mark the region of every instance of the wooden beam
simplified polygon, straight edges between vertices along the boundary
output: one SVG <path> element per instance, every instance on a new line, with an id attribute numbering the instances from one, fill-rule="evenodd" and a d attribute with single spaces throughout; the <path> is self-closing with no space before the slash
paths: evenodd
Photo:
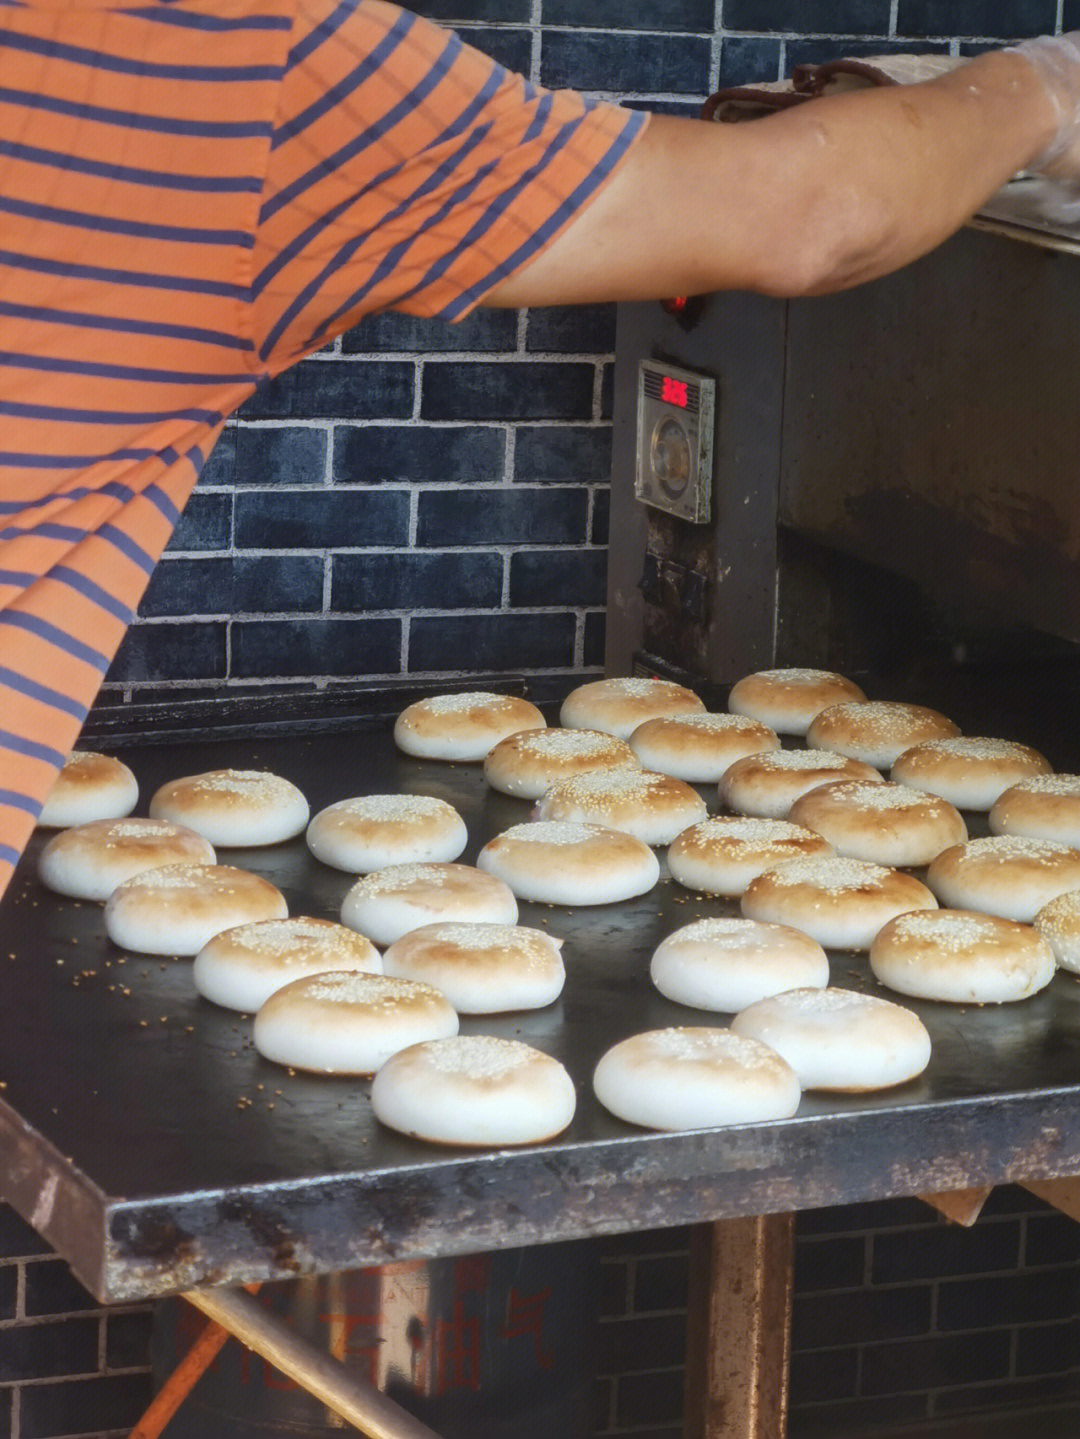
<path id="1" fill-rule="evenodd" d="M 931 1194 L 925 1194 L 918 1196 L 922 1201 L 942 1214 L 952 1222 L 967 1227 L 972 1226 L 978 1218 L 986 1201 L 992 1192 L 993 1186 L 975 1188 Z"/>
<path id="2" fill-rule="evenodd" d="M 1043 1181 L 1022 1181 L 1022 1187 L 1034 1195 L 1074 1220 L 1080 1221 L 1080 1176 Z"/>
<path id="3" fill-rule="evenodd" d="M 727 1220 L 697 1227 L 692 1231 L 684 1439 L 782 1439 L 786 1426 L 794 1241 L 794 1215 L 786 1214 Z"/>

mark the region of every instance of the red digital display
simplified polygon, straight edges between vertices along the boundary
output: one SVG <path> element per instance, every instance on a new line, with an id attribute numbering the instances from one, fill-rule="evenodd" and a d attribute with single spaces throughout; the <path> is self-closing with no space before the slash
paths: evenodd
<path id="1" fill-rule="evenodd" d="M 677 380 L 669 376 L 664 376 L 662 378 L 660 399 L 684 409 L 688 406 L 688 382 Z"/>

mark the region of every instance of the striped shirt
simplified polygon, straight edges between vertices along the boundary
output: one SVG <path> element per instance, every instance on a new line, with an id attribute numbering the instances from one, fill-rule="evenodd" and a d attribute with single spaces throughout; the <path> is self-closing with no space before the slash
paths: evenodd
<path id="1" fill-rule="evenodd" d="M 448 32 L 380 0 L 32 0 L 0 0 L 0 888 L 2 892 L 208 454 L 230 413 L 268 380 L 368 314 L 390 308 L 430 317 L 463 318 L 499 282 L 528 263 L 598 191 L 643 128 L 645 116 L 562 92 L 547 92 L 507 72 Z"/>

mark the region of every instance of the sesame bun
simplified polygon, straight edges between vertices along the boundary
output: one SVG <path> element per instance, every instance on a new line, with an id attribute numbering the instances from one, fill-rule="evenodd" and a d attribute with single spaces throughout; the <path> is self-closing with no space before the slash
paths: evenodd
<path id="1" fill-rule="evenodd" d="M 301 791 L 287 779 L 267 772 L 225 769 L 172 780 L 158 789 L 149 803 L 150 816 L 189 826 L 219 847 L 257 847 L 279 843 L 300 834 L 309 820 L 309 807 Z"/>
<path id="2" fill-rule="evenodd" d="M 628 740 L 637 727 L 648 719 L 676 714 L 705 711 L 705 705 L 693 691 L 668 681 L 639 677 L 626 677 L 595 681 L 576 688 L 565 699 L 560 711 L 560 722 L 563 728 L 597 730 Z"/>
<path id="3" fill-rule="evenodd" d="M 894 781 L 942 797 L 958 808 L 986 812 L 1003 792 L 1023 779 L 1051 773 L 1050 762 L 1032 748 L 1006 740 L 968 737 L 954 737 L 923 742 L 903 752 L 894 763 L 891 776 Z"/>
<path id="4" fill-rule="evenodd" d="M 538 820 L 578 822 L 603 826 L 629 834 L 650 845 L 668 845 L 682 830 L 704 818 L 707 813 L 706 803 L 691 786 L 680 780 L 641 770 L 592 771 L 558 782 L 537 802 L 534 813 Z"/>
<path id="5" fill-rule="evenodd" d="M 106 932 L 113 943 L 125 949 L 148 954 L 195 955 L 222 930 L 266 919 L 285 919 L 288 912 L 284 897 L 273 885 L 259 876 L 232 866 L 177 864 L 145 871 L 117 887 L 108 899 L 104 914 Z"/>
<path id="6" fill-rule="evenodd" d="M 880 770 L 888 770 L 903 751 L 927 740 L 957 736 L 960 732 L 955 724 L 937 711 L 921 706 L 896 702 L 878 701 L 874 702 L 844 702 L 825 709 L 814 718 L 807 731 L 806 741 L 809 748 L 847 755 L 871 765 Z"/>
<path id="7" fill-rule="evenodd" d="M 148 869 L 180 863 L 213 864 L 216 857 L 212 844 L 186 827 L 160 820 L 126 818 L 96 821 L 61 832 L 48 841 L 39 857 L 38 874 L 44 885 L 61 894 L 81 899 L 105 901 L 118 885 Z"/>
<path id="8" fill-rule="evenodd" d="M 995 1004 L 1025 999 L 1048 985 L 1056 969 L 1053 949 L 1032 927 L 988 914 L 950 909 L 902 915 L 885 926 L 874 939 L 869 956 L 870 968 L 882 984 L 899 993 L 919 998 L 956 1003 Z"/>
<path id="9" fill-rule="evenodd" d="M 557 1135 L 571 1123 L 576 1107 L 576 1092 L 571 1078 L 560 1062 L 521 1042 L 486 1036 L 461 1036 L 415 1045 L 394 1055 L 376 1074 L 371 1093 L 373 1111 L 382 1124 L 416 1138 L 451 1145 L 507 1146 L 541 1142 Z"/>
<path id="10" fill-rule="evenodd" d="M 887 1000 L 841 989 L 797 989 L 761 1001 L 736 1016 L 731 1031 L 771 1046 L 791 1065 L 805 1090 L 859 1092 L 891 1087 L 907 1082 L 926 1070 L 932 1045 L 926 1028 L 914 1013 Z"/>
<path id="11" fill-rule="evenodd" d="M 232 928 L 214 936 L 194 957 L 193 980 L 198 993 L 217 1005 L 253 1015 L 271 994 L 290 981 L 331 970 L 382 973 L 380 954 L 367 939 L 336 923 L 304 917 L 280 920 L 265 920 Z"/>
<path id="12" fill-rule="evenodd" d="M 1025 779 L 1004 792 L 995 802 L 989 813 L 989 828 L 994 835 L 1010 834 L 1045 839 L 1080 849 L 1080 775 L 1056 774 Z"/>
<path id="13" fill-rule="evenodd" d="M 804 931 L 828 949 L 867 950 L 877 932 L 891 919 L 910 910 L 937 908 L 935 897 L 925 885 L 898 870 L 853 859 L 825 858 L 789 861 L 766 872 L 751 883 L 741 901 L 742 912 L 749 918 L 790 925 Z"/>
<path id="14" fill-rule="evenodd" d="M 1073 973 L 1080 973 L 1080 890 L 1073 890 L 1057 897 L 1039 911 L 1034 920 L 1034 925 L 1039 934 L 1049 942 L 1058 966 Z"/>
<path id="15" fill-rule="evenodd" d="M 593 1081 L 594 1091 L 601 1104 L 620 1119 L 647 1128 L 670 1131 L 731 1125 L 787 1118 L 795 1113 L 802 1093 L 794 1070 L 774 1051 L 757 1042 L 717 1028 L 671 1028 L 634 1035 L 610 1048 L 598 1062 Z"/>
<path id="16" fill-rule="evenodd" d="M 326 1074 L 373 1074 L 395 1053 L 414 1044 L 456 1035 L 459 1018 L 443 994 L 427 985 L 375 975 L 334 971 L 295 980 L 274 992 L 259 1009 L 254 1022 L 254 1046 L 264 1058 L 291 1067 Z"/>
<path id="17" fill-rule="evenodd" d="M 960 812 L 944 799 L 919 793 L 898 784 L 857 781 L 838 781 L 815 788 L 793 804 L 788 819 L 815 831 L 827 838 L 840 856 L 893 867 L 925 866 L 947 847 L 967 840 L 967 829 Z"/>
<path id="18" fill-rule="evenodd" d="M 813 750 L 780 750 L 773 753 L 752 755 L 733 764 L 720 781 L 718 791 L 721 802 L 737 814 L 765 818 L 784 818 L 797 799 L 820 785 L 844 779 L 856 779 L 874 783 L 884 782 L 878 771 L 862 761 Z"/>
<path id="19" fill-rule="evenodd" d="M 732 713 L 751 717 L 761 721 L 779 733 L 805 735 L 810 723 L 822 710 L 835 704 L 850 701 L 865 701 L 866 696 L 858 686 L 839 674 L 819 669 L 788 668 L 762 671 L 747 676 L 737 682 L 730 691 L 728 706 Z"/>
<path id="20" fill-rule="evenodd" d="M 559 998 L 565 982 L 565 970 L 560 953 L 562 941 L 536 929 L 513 925 L 440 923 L 423 926 L 406 934 L 387 949 L 382 961 L 385 974 L 428 983 L 443 992 L 459 1013 L 476 1014 L 508 1012 L 545 1007 Z"/>
<path id="21" fill-rule="evenodd" d="M 94 752 L 73 750 L 61 769 L 38 817 L 38 825 L 47 828 L 68 828 L 100 820 L 121 818 L 130 814 L 138 800 L 138 784 L 132 771 L 118 759 Z"/>
<path id="22" fill-rule="evenodd" d="M 371 795 L 340 800 L 316 814 L 306 832 L 306 844 L 317 859 L 335 868 L 355 874 L 366 873 L 399 863 L 452 862 L 463 852 L 468 840 L 467 827 L 458 812 L 445 800 L 423 795 Z"/>
<path id="23" fill-rule="evenodd" d="M 454 863 L 392 865 L 360 879 L 346 894 L 341 911 L 341 923 L 369 937 L 376 945 L 388 946 L 410 931 L 424 925 L 443 922 L 515 924 L 519 914 L 512 891 L 498 879 L 473 867 Z"/>
<path id="24" fill-rule="evenodd" d="M 833 847 L 826 839 L 808 829 L 784 820 L 715 817 L 683 830 L 668 850 L 668 865 L 673 879 L 688 888 L 706 893 L 734 897 L 742 895 L 750 883 L 765 871 L 786 860 L 814 856 L 828 856 L 834 853 Z"/>
<path id="25" fill-rule="evenodd" d="M 647 893 L 659 880 L 659 863 L 653 851 L 642 841 L 622 832 L 600 826 L 555 821 L 528 823 L 511 827 L 485 845 L 478 856 L 477 867 L 502 879 L 521 900 L 572 906 L 613 903 Z"/>
<path id="26" fill-rule="evenodd" d="M 396 720 L 393 733 L 395 742 L 403 752 L 416 757 L 464 762 L 481 761 L 497 743 L 517 731 L 543 729 L 547 724 L 540 710 L 530 702 L 518 696 L 480 691 L 435 696 L 416 702 L 405 709 Z"/>
<path id="27" fill-rule="evenodd" d="M 734 1013 L 761 999 L 794 987 L 825 987 L 829 980 L 829 961 L 821 946 L 804 933 L 789 927 L 733 918 L 712 918 L 693 922 L 664 939 L 653 954 L 649 972 L 657 989 L 670 1000 L 696 1008 Z"/>
<path id="28" fill-rule="evenodd" d="M 515 797 L 537 799 L 554 784 L 578 774 L 601 769 L 638 769 L 642 766 L 626 741 L 597 731 L 549 729 L 519 732 L 499 742 L 484 759 L 484 776 L 493 789 Z"/>
<path id="29" fill-rule="evenodd" d="M 944 907 L 975 910 L 1029 924 L 1048 902 L 1069 890 L 1080 889 L 1080 851 L 1048 841 L 1016 836 L 998 836 L 977 839 L 946 849 L 929 867 L 926 881 Z"/>
<path id="30" fill-rule="evenodd" d="M 628 742 L 644 768 L 693 783 L 716 783 L 733 763 L 747 755 L 780 749 L 780 741 L 775 732 L 759 721 L 738 715 L 712 714 L 685 714 L 647 720 L 635 729 Z"/>

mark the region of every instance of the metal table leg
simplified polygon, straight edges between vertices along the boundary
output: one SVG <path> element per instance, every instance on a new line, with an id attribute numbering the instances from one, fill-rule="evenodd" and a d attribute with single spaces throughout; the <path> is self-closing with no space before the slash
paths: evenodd
<path id="1" fill-rule="evenodd" d="M 436 1433 L 371 1386 L 353 1378 L 337 1360 L 301 1338 L 244 1291 L 224 1289 L 188 1290 L 182 1297 L 317 1398 L 322 1403 L 370 1439 L 438 1439 Z"/>
<path id="2" fill-rule="evenodd" d="M 692 1233 L 684 1439 L 782 1439 L 786 1426 L 794 1248 L 794 1215 L 784 1214 L 728 1220 L 696 1228 Z"/>

